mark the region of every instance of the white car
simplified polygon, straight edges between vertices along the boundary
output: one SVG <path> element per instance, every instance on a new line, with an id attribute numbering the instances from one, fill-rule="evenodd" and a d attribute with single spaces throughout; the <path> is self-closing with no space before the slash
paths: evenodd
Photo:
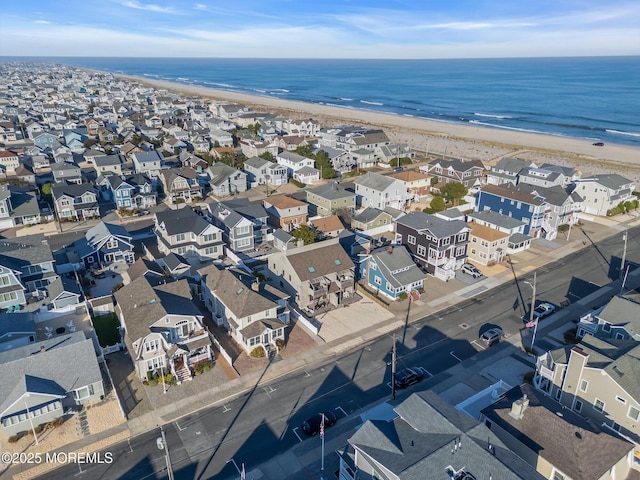
<path id="1" fill-rule="evenodd" d="M 475 266 L 468 263 L 466 263 L 462 265 L 461 269 L 462 273 L 464 273 L 470 275 L 474 278 L 478 278 L 483 276 L 482 272 L 476 267 Z"/>
<path id="2" fill-rule="evenodd" d="M 533 313 L 533 321 L 540 320 L 550 315 L 555 311 L 556 307 L 554 305 L 545 302 L 540 304 L 534 308 Z M 530 318 L 530 314 L 526 314 L 523 318 L 524 322 L 529 322 Z"/>

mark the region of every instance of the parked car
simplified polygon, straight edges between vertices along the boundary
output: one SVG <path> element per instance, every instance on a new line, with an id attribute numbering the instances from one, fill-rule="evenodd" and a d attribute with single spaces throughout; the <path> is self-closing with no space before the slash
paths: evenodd
<path id="1" fill-rule="evenodd" d="M 424 373 L 422 369 L 415 367 L 406 368 L 396 373 L 395 383 L 397 388 L 402 389 L 419 382 L 424 378 Z"/>
<path id="2" fill-rule="evenodd" d="M 462 273 L 464 273 L 470 275 L 474 278 L 478 278 L 482 276 L 483 276 L 483 274 L 478 268 L 471 264 L 467 263 L 466 263 L 462 265 L 461 269 Z"/>
<path id="3" fill-rule="evenodd" d="M 304 432 L 309 435 L 315 435 L 319 433 L 322 420 L 324 415 L 324 425 L 325 429 L 331 427 L 336 423 L 337 419 L 334 413 L 329 411 L 325 411 L 313 415 L 307 419 L 302 423 L 301 427 Z"/>
<path id="4" fill-rule="evenodd" d="M 398 167 L 393 168 L 393 172 L 400 172 L 404 170 L 405 169 L 401 166 L 396 166 Z"/>
<path id="5" fill-rule="evenodd" d="M 492 346 L 500 342 L 500 341 L 504 336 L 504 332 L 500 327 L 495 327 L 486 331 L 480 335 L 480 339 L 487 348 Z"/>
<path id="6" fill-rule="evenodd" d="M 604 146 L 604 143 L 602 142 L 596 142 L 591 145 L 596 146 L 600 147 Z"/>
<path id="7" fill-rule="evenodd" d="M 556 307 L 552 304 L 546 302 L 540 304 L 534 308 L 533 313 L 533 321 L 540 320 L 550 315 L 555 311 Z M 528 322 L 530 321 L 530 314 L 526 314 L 523 318 L 523 321 Z"/>

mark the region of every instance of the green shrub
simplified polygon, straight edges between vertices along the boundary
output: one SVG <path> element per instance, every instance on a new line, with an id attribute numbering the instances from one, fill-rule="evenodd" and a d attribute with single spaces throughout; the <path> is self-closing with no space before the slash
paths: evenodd
<path id="1" fill-rule="evenodd" d="M 290 182 L 291 183 L 295 185 L 300 188 L 304 188 L 305 186 L 305 184 L 291 177 Z"/>
<path id="2" fill-rule="evenodd" d="M 250 356 L 254 358 L 261 358 L 265 356 L 265 352 L 263 347 L 261 346 L 257 346 L 251 351 Z"/>
<path id="3" fill-rule="evenodd" d="M 399 299 L 402 300 L 406 300 L 408 298 L 408 294 L 405 292 L 401 292 L 398 296 Z"/>
<path id="4" fill-rule="evenodd" d="M 22 437 L 22 435 L 16 434 L 17 435 L 13 435 L 8 438 L 8 443 L 15 443 L 19 441 Z"/>
<path id="5" fill-rule="evenodd" d="M 148 386 L 156 386 L 158 384 L 158 380 L 154 377 L 153 377 L 147 381 Z"/>
<path id="6" fill-rule="evenodd" d="M 281 339 L 276 339 L 275 341 L 276 347 L 277 345 L 278 350 L 283 350 L 285 346 L 285 342 Z"/>

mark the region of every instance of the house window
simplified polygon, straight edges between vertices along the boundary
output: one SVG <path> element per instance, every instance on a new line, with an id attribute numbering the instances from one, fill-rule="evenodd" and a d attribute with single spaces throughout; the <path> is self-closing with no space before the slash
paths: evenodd
<path id="1" fill-rule="evenodd" d="M 185 234 L 183 233 L 176 235 L 176 241 L 179 242 L 185 241 Z"/>
<path id="2" fill-rule="evenodd" d="M 585 392 L 587 391 L 588 385 L 588 381 L 584 380 L 582 380 L 580 386 L 580 391 Z"/>
<path id="3" fill-rule="evenodd" d="M 560 471 L 554 468 L 551 480 L 565 480 L 567 477 Z"/>
<path id="4" fill-rule="evenodd" d="M 375 284 L 380 286 L 381 284 L 381 278 L 377 276 L 374 277 L 374 282 Z"/>
<path id="5" fill-rule="evenodd" d="M 415 245 L 416 241 L 416 237 L 412 235 L 408 235 L 408 239 L 407 240 L 409 244 Z"/>
<path id="6" fill-rule="evenodd" d="M 110 249 L 116 249 L 118 246 L 118 241 L 115 239 L 110 239 L 108 243 L 107 244 L 107 248 Z"/>
<path id="7" fill-rule="evenodd" d="M 203 235 L 203 239 L 205 243 L 216 241 L 216 233 L 212 234 Z"/>
<path id="8" fill-rule="evenodd" d="M 630 406 L 628 411 L 627 416 L 631 419 L 637 422 L 640 416 L 640 410 L 632 406 Z"/>
<path id="9" fill-rule="evenodd" d="M 609 323 L 604 323 L 602 329 L 605 332 L 610 332 L 611 330 L 611 324 Z"/>
<path id="10" fill-rule="evenodd" d="M 580 400 L 576 400 L 575 403 L 574 410 L 579 413 L 580 412 L 582 411 L 583 406 L 583 402 Z"/>
<path id="11" fill-rule="evenodd" d="M 594 410 L 599 411 L 597 412 L 603 413 L 606 405 L 603 401 L 597 398 L 596 398 L 593 406 Z"/>
<path id="12" fill-rule="evenodd" d="M 423 245 L 418 245 L 417 248 L 417 255 L 423 257 L 425 257 L 426 253 L 426 247 Z"/>
<path id="13" fill-rule="evenodd" d="M 616 396 L 616 400 L 621 403 L 624 404 L 626 404 L 626 399 L 622 398 L 624 397 Z"/>
<path id="14" fill-rule="evenodd" d="M 83 400 L 89 397 L 94 394 L 94 390 L 93 385 L 89 385 L 75 391 L 74 396 L 76 400 Z"/>
<path id="15" fill-rule="evenodd" d="M 391 292 L 395 291 L 393 285 L 392 287 L 391 283 L 387 282 L 386 285 L 386 289 Z"/>

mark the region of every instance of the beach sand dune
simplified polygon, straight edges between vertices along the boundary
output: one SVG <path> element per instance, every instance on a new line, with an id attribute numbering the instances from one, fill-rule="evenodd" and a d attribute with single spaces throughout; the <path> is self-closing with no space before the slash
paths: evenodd
<path id="1" fill-rule="evenodd" d="M 211 100 L 241 103 L 260 111 L 267 111 L 295 118 L 313 118 L 325 126 L 353 123 L 383 128 L 392 141 L 408 144 L 420 154 L 444 155 L 465 159 L 477 159 L 489 164 L 506 155 L 532 160 L 538 164 L 547 162 L 577 167 L 586 175 L 597 173 L 618 173 L 640 184 L 640 148 L 608 143 L 603 146 L 594 146 L 590 141 L 582 139 L 452 123 L 341 107 L 315 104 L 247 94 L 124 75 L 116 76 L 167 91 L 197 96 Z"/>

